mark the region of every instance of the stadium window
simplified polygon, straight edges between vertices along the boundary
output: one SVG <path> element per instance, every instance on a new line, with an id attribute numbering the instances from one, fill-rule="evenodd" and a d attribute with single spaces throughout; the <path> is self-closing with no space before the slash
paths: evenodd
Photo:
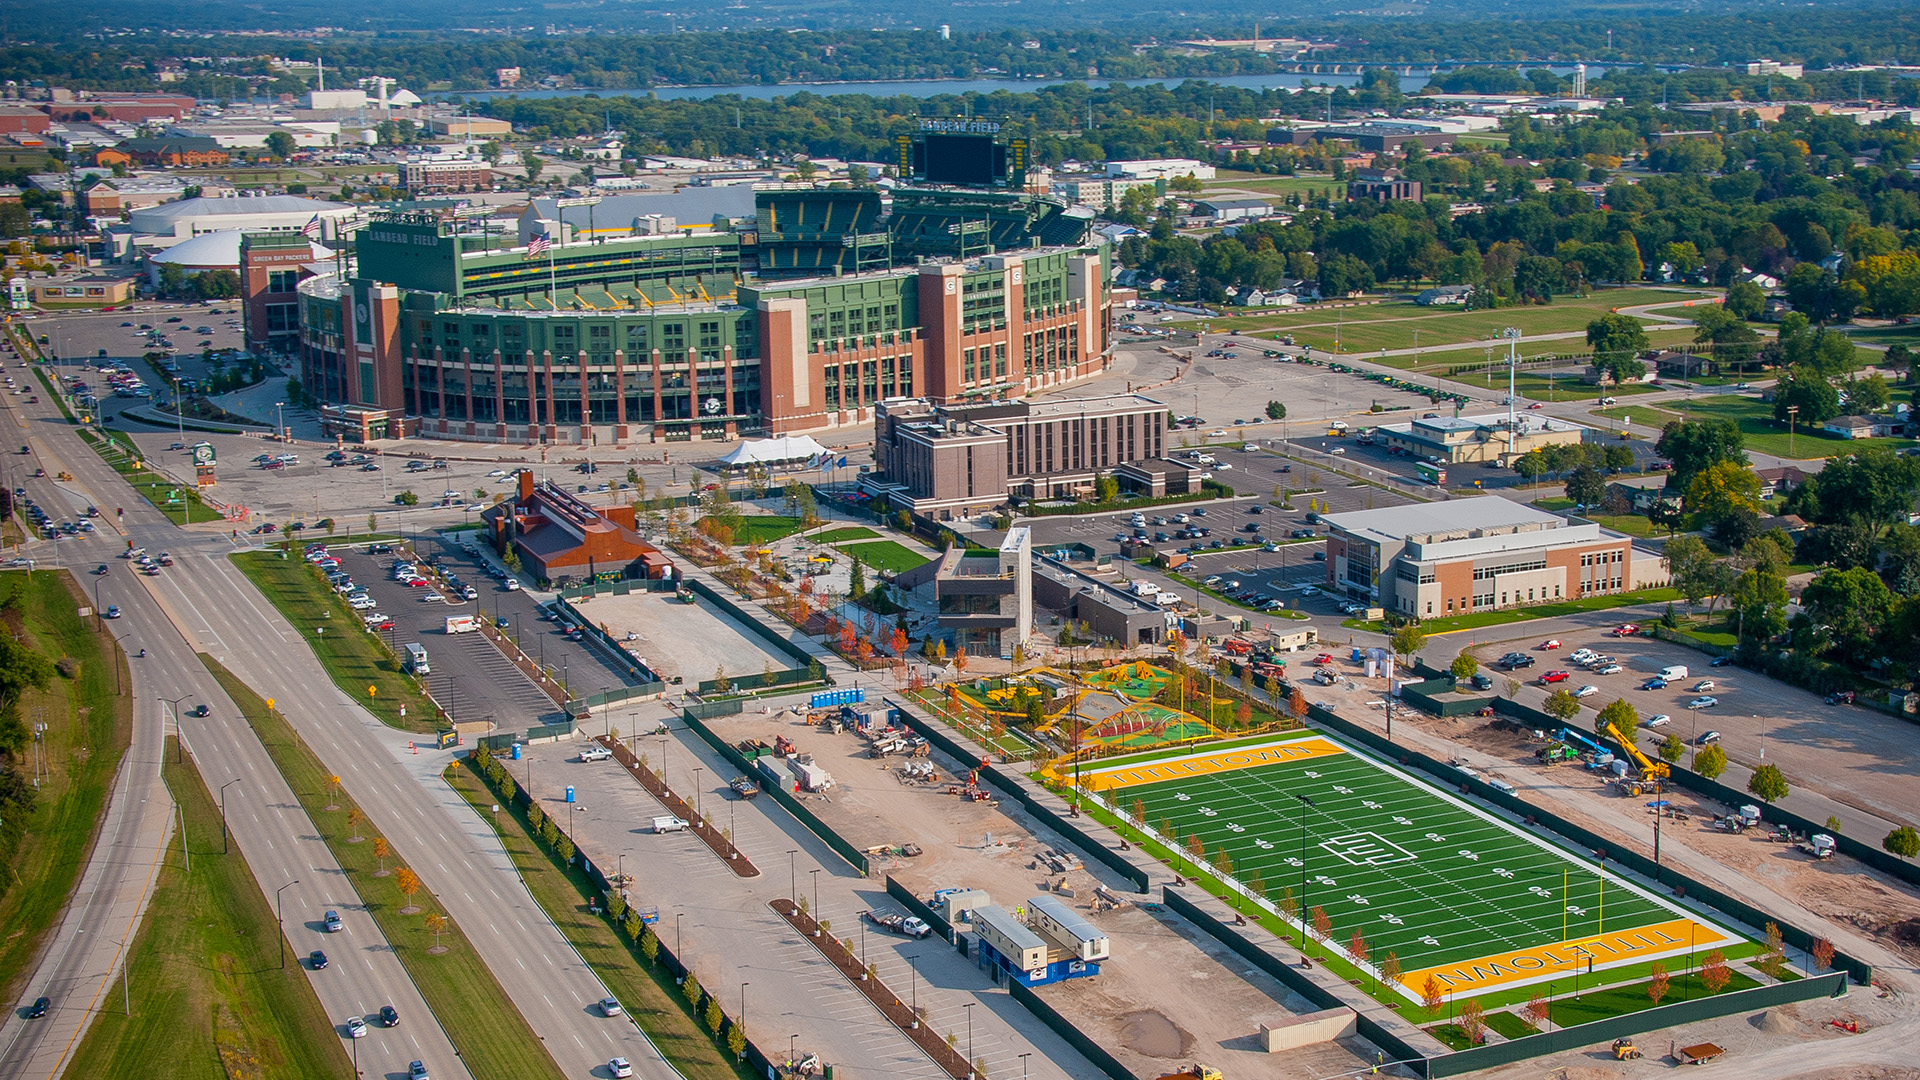
<path id="1" fill-rule="evenodd" d="M 735 357 L 746 357 L 754 355 L 757 350 L 757 327 L 754 318 L 740 318 L 735 322 Z"/>
<path id="2" fill-rule="evenodd" d="M 649 325 L 644 323 L 629 324 L 625 329 L 625 350 L 629 358 L 647 358 L 649 351 Z"/>
<path id="3" fill-rule="evenodd" d="M 684 363 L 686 359 L 686 327 L 684 323 L 673 322 L 664 324 L 660 327 L 661 335 L 661 348 L 671 362 Z"/>
<path id="4" fill-rule="evenodd" d="M 996 378 L 1003 379 L 1007 376 L 1007 350 L 1004 342 L 994 345 L 994 374 Z"/>
<path id="5" fill-rule="evenodd" d="M 968 348 L 963 351 L 963 381 L 972 382 L 976 380 L 976 349 Z"/>
<path id="6" fill-rule="evenodd" d="M 296 291 L 299 278 L 299 271 L 289 270 L 278 270 L 268 272 L 268 286 L 267 291 L 271 293 L 287 293 Z"/>

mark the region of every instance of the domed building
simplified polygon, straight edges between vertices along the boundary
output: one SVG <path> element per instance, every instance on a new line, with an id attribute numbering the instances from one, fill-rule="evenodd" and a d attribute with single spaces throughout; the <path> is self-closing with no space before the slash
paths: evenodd
<path id="1" fill-rule="evenodd" d="M 241 246 L 245 231 L 235 229 L 201 234 L 150 256 L 148 260 L 148 280 L 155 285 L 159 284 L 162 265 L 176 265 L 189 275 L 222 269 L 239 272 L 241 264 Z M 316 242 L 308 241 L 313 263 L 322 263 L 334 257 L 334 251 Z"/>

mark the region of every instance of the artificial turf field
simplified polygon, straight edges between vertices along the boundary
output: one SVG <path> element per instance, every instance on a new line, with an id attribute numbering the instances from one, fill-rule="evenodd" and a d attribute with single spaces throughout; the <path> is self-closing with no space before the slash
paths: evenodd
<path id="1" fill-rule="evenodd" d="M 1274 906 L 1287 888 L 1302 900 L 1301 911 L 1322 908 L 1331 922 L 1330 947 L 1344 949 L 1357 928 L 1374 966 L 1394 952 L 1404 970 L 1397 991 L 1417 1002 L 1430 975 L 1443 990 L 1462 997 L 1584 974 L 1743 943 L 1745 939 L 1467 804 L 1355 752 L 1319 733 L 1251 744 L 1108 760 L 1082 777 L 1118 813 L 1132 817 L 1137 799 L 1147 825 L 1184 843 L 1197 835 L 1211 857 L 1223 847 L 1232 860 L 1232 876 L 1244 885 L 1257 874 Z"/>

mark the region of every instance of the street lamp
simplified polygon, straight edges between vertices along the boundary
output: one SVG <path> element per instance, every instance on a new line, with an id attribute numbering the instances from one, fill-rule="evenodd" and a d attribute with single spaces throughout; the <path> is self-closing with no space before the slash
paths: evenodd
<path id="1" fill-rule="evenodd" d="M 812 916 L 816 923 L 816 929 L 815 936 L 818 936 L 817 926 L 819 921 L 820 911 L 818 896 L 818 880 L 819 868 L 809 870 L 812 880 L 813 902 Z"/>
<path id="2" fill-rule="evenodd" d="M 746 1025 L 747 1008 L 746 989 L 751 983 L 744 981 L 740 984 L 741 1004 L 740 1020 L 739 1027 L 744 1032 Z"/>
<path id="3" fill-rule="evenodd" d="M 1308 795 L 1296 793 L 1296 797 L 1300 803 L 1301 871 L 1301 889 L 1300 904 L 1296 913 L 1300 920 L 1301 948 L 1304 962 L 1306 951 L 1306 923 L 1307 877 L 1306 854 L 1306 813 L 1308 808 L 1318 806 Z"/>
<path id="4" fill-rule="evenodd" d="M 797 874 L 795 860 L 797 849 L 791 849 L 787 852 L 790 860 L 790 888 L 789 893 L 790 913 L 797 915 Z"/>
<path id="5" fill-rule="evenodd" d="M 276 414 L 276 437 L 282 441 L 285 441 L 284 432 L 284 419 L 283 412 L 284 402 L 275 402 Z"/>
<path id="6" fill-rule="evenodd" d="M 978 1002 L 969 1002 L 962 1005 L 966 1016 L 968 1031 L 968 1046 L 969 1078 L 975 1077 L 977 1074 L 972 1063 L 974 1059 L 973 1024 L 971 1016 L 971 1010 Z"/>
<path id="7" fill-rule="evenodd" d="M 240 782 L 240 778 L 236 778 L 220 786 L 219 795 L 223 840 L 223 855 L 229 851 L 229 834 L 227 824 L 224 797 L 225 790 L 229 787 Z"/>
<path id="8" fill-rule="evenodd" d="M 905 955 L 909 961 L 912 974 L 910 997 L 915 1026 L 917 1027 L 918 1023 L 917 992 L 917 953 Z"/>
<path id="9" fill-rule="evenodd" d="M 108 575 L 103 566 L 103 572 L 97 575 L 93 584 L 93 589 L 96 601 L 95 605 L 96 631 L 103 629 L 104 625 L 99 589 L 102 580 Z"/>
<path id="10" fill-rule="evenodd" d="M 693 768 L 695 790 L 694 793 L 696 798 L 695 815 L 696 821 L 701 820 L 702 816 L 700 812 L 701 776 L 703 772 L 703 768 L 699 767 Z"/>
<path id="11" fill-rule="evenodd" d="M 186 695 L 176 699 L 170 699 L 163 697 L 158 697 L 159 701 L 169 704 L 174 711 L 174 718 L 176 730 L 177 763 L 183 762 L 183 754 L 184 738 L 180 722 L 179 707 L 182 702 L 190 699 L 195 695 Z"/>
<path id="12" fill-rule="evenodd" d="M 285 890 L 299 883 L 299 879 L 294 879 L 276 890 L 275 904 L 276 908 L 276 921 L 280 939 L 280 967 L 284 971 L 285 965 L 286 942 L 284 936 L 284 923 L 282 911 L 282 895 Z"/>
<path id="13" fill-rule="evenodd" d="M 1787 409 L 1789 416 L 1789 447 L 1790 451 L 1789 456 L 1794 458 L 1794 443 L 1795 423 L 1800 406 L 1795 405 L 1789 405 Z"/>

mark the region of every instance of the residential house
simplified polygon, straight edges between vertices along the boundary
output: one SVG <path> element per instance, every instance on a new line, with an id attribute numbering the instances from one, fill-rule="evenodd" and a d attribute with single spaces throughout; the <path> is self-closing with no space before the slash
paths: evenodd
<path id="1" fill-rule="evenodd" d="M 1793 465 L 1773 468 L 1759 469 L 1754 471 L 1760 480 L 1759 498 L 1768 499 L 1778 494 L 1785 494 L 1801 485 L 1806 480 L 1806 473 Z"/>
<path id="2" fill-rule="evenodd" d="M 1847 439 L 1861 439 L 1897 436 L 1904 433 L 1906 423 L 1897 416 L 1876 414 L 1842 416 L 1826 421 L 1822 428 L 1825 432 Z"/>
<path id="3" fill-rule="evenodd" d="M 1471 285 L 1450 285 L 1426 289 L 1416 296 L 1414 302 L 1421 306 L 1438 306 L 1465 305 L 1472 296 L 1475 288 Z"/>
<path id="4" fill-rule="evenodd" d="M 1694 354 L 1670 350 L 1657 353 L 1648 360 L 1649 365 L 1661 376 L 1689 378 L 1710 374 L 1713 368 L 1710 357 L 1705 354 Z"/>

